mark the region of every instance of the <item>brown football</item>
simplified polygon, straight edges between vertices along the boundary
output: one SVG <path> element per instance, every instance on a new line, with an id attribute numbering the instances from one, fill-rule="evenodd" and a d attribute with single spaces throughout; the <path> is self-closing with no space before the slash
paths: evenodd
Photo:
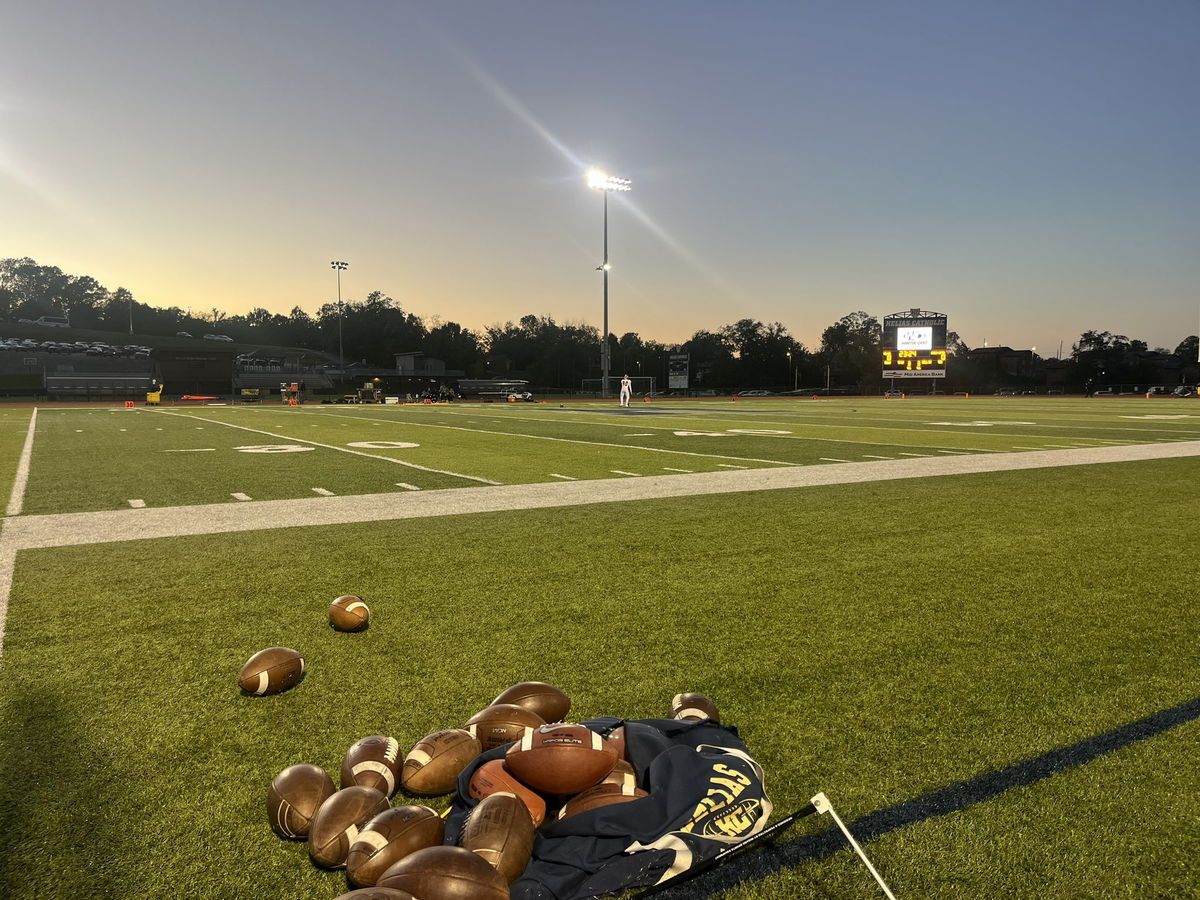
<path id="1" fill-rule="evenodd" d="M 461 846 L 477 854 L 497 869 L 510 885 L 523 873 L 531 858 L 535 827 L 527 807 L 514 793 L 499 792 L 487 796 L 472 810 L 465 823 L 460 840 Z"/>
<path id="2" fill-rule="evenodd" d="M 510 900 L 508 884 L 500 873 L 478 855 L 464 848 L 444 845 L 417 851 L 389 867 L 379 880 L 378 886 L 400 888 L 423 900 Z"/>
<path id="3" fill-rule="evenodd" d="M 407 891 L 391 888 L 367 887 L 352 890 L 339 896 L 334 900 L 417 900 Z"/>
<path id="4" fill-rule="evenodd" d="M 310 764 L 298 764 L 289 767 L 278 774 L 272 782 L 267 799 L 267 812 L 271 828 L 280 837 L 286 839 L 307 839 L 312 820 L 321 804 L 337 790 L 330 776 L 320 767 Z"/>
<path id="5" fill-rule="evenodd" d="M 403 762 L 401 770 L 401 783 L 406 792 L 420 796 L 435 796 L 453 792 L 459 774 L 482 750 L 479 740 L 467 731 L 459 729 L 449 729 L 428 735 L 420 740 L 409 752 Z"/>
<path id="6" fill-rule="evenodd" d="M 562 820 L 574 815 L 610 805 L 638 799 L 649 796 L 647 792 L 636 787 L 606 783 L 601 783 L 586 790 L 571 798 L 559 811 L 558 820 Z"/>
<path id="7" fill-rule="evenodd" d="M 615 784 L 621 786 L 636 787 L 637 783 L 637 778 L 635 769 L 630 763 L 622 759 L 618 759 L 613 769 L 599 784 Z"/>
<path id="8" fill-rule="evenodd" d="M 304 659 L 298 651 L 285 647 L 272 647 L 257 652 L 244 664 L 239 673 L 239 685 L 244 692 L 258 696 L 273 694 L 286 690 L 296 684 L 304 675 Z"/>
<path id="9" fill-rule="evenodd" d="M 535 792 L 519 781 L 506 769 L 504 760 L 496 759 L 485 763 L 473 772 L 468 791 L 471 797 L 481 800 L 495 793 L 506 792 L 516 795 L 527 807 L 535 827 L 541 824 L 545 818 L 546 810 L 545 800 Z"/>
<path id="10" fill-rule="evenodd" d="M 416 850 L 441 844 L 444 837 L 444 822 L 436 812 L 424 806 L 406 805 L 386 810 L 373 818 L 361 828 L 350 847 L 346 862 L 347 876 L 352 883 L 359 886 L 373 886 L 388 867 Z"/>
<path id="11" fill-rule="evenodd" d="M 516 684 L 505 690 L 492 701 L 492 705 L 499 704 L 514 704 L 535 712 L 547 723 L 562 722 L 571 708 L 571 699 L 558 688 L 546 683 L 533 681 Z"/>
<path id="12" fill-rule="evenodd" d="M 312 822 L 309 833 L 309 854 L 314 863 L 325 868 L 339 868 L 345 865 L 350 846 L 356 838 L 360 827 L 388 808 L 387 798 L 378 790 L 369 787 L 351 786 L 334 793 L 319 808 Z"/>
<path id="13" fill-rule="evenodd" d="M 606 736 L 606 745 L 613 749 L 616 754 L 618 759 L 626 759 L 626 749 L 625 728 L 622 726 L 615 729 Z"/>
<path id="14" fill-rule="evenodd" d="M 399 743 L 393 738 L 382 735 L 372 735 L 359 740 L 350 747 L 341 765 L 340 780 L 343 788 L 355 785 L 375 788 L 390 798 L 398 788 L 401 762 L 399 758 Z"/>
<path id="15" fill-rule="evenodd" d="M 713 700 L 705 695 L 697 693 L 681 693 L 674 697 L 671 706 L 671 718 L 679 720 L 692 721 L 710 719 L 716 722 L 720 722 L 719 711 Z"/>
<path id="16" fill-rule="evenodd" d="M 329 623 L 335 630 L 343 632 L 356 632 L 364 629 L 369 625 L 370 610 L 361 597 L 353 595 L 344 595 L 336 598 L 331 604 L 328 611 Z"/>
<path id="17" fill-rule="evenodd" d="M 477 713 L 466 722 L 466 730 L 480 741 L 484 751 L 496 748 L 520 739 L 531 730 L 545 724 L 545 720 L 535 712 L 514 704 L 494 704 Z"/>
<path id="18" fill-rule="evenodd" d="M 606 745 L 605 739 L 585 726 L 576 724 L 557 724 L 544 726 L 528 733 L 506 751 L 505 763 L 508 770 L 523 783 L 540 792 L 565 795 L 578 793 L 598 783 L 613 770 L 617 757 L 615 751 Z"/>

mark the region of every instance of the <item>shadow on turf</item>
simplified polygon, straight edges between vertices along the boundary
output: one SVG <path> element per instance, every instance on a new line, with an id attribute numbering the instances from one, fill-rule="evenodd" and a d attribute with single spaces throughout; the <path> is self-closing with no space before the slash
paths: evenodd
<path id="1" fill-rule="evenodd" d="M 30 885 L 40 883 L 36 897 L 118 897 L 129 883 L 104 865 L 105 854 L 121 841 L 104 812 L 120 807 L 119 788 L 109 766 L 76 725 L 76 716 L 50 691 L 33 689 L 8 700 L 0 711 L 0 761 L 0 820 L 0 898 L 31 897 Z M 50 857 L 72 859 L 70 869 L 44 870 Z M 47 842 L 52 843 L 53 851 L 48 853 Z"/>
<path id="2" fill-rule="evenodd" d="M 951 785 L 927 795 L 880 810 L 848 823 L 848 828 L 861 844 L 894 830 L 964 809 L 997 796 L 1013 788 L 1029 785 L 1054 774 L 1085 764 L 1105 754 L 1155 736 L 1187 722 L 1200 719 L 1200 696 L 1128 724 L 1025 761 Z M 828 856 L 848 845 L 836 827 L 776 846 L 766 852 L 749 852 L 743 860 L 729 864 L 655 895 L 663 900 L 702 900 L 746 882 L 759 879 L 808 860 Z"/>

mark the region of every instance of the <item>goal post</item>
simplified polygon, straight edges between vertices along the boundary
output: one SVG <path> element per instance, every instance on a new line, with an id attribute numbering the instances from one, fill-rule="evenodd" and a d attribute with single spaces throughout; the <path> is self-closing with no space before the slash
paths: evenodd
<path id="1" fill-rule="evenodd" d="M 656 392 L 656 376 L 630 376 L 632 395 L 636 397 Z M 588 394 L 601 395 L 602 378 L 588 378 L 581 381 L 581 393 Z M 621 376 L 609 376 L 607 396 L 618 399 L 620 392 Z"/>

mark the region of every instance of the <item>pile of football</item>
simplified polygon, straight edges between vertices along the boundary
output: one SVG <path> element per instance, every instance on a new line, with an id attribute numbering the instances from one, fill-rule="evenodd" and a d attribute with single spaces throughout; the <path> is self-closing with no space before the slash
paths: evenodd
<path id="1" fill-rule="evenodd" d="M 524 682 L 507 689 L 460 727 L 441 730 L 421 738 L 402 759 L 396 739 L 383 735 L 369 735 L 350 745 L 339 769 L 339 789 L 325 769 L 305 763 L 290 766 L 275 776 L 267 797 L 267 813 L 271 829 L 282 839 L 306 841 L 312 863 L 326 869 L 344 869 L 353 888 L 337 900 L 462 900 L 502 900 L 530 861 L 536 827 L 586 811 L 647 796 L 637 785 L 637 773 L 625 758 L 622 728 L 605 737 L 581 725 L 564 722 L 572 700 L 559 689 L 541 682 Z M 505 755 L 481 765 L 470 778 L 469 794 L 479 801 L 464 824 L 458 846 L 444 845 L 444 818 L 416 799 L 452 794 L 460 774 L 484 751 L 507 745 Z M 701 694 L 677 695 L 671 709 L 672 718 L 718 718 L 716 706 Z M 391 805 L 399 791 L 404 802 Z"/>

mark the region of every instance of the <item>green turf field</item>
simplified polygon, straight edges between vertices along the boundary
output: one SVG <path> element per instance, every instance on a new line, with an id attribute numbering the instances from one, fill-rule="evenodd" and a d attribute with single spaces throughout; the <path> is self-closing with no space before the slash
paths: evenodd
<path id="1" fill-rule="evenodd" d="M 1200 682 L 1195 590 L 1200 568 L 1193 523 L 1200 504 L 1200 459 L 1193 457 L 317 526 L 284 519 L 254 530 L 173 537 L 168 533 L 15 552 L 0 669 L 0 897 L 332 898 L 346 889 L 343 875 L 313 869 L 302 845 L 280 842 L 267 827 L 263 801 L 272 776 L 297 761 L 336 769 L 347 746 L 368 733 L 392 734 L 406 749 L 431 730 L 458 726 L 514 681 L 549 680 L 575 698 L 571 717 L 664 715 L 675 692 L 712 695 L 764 768 L 778 815 L 825 790 L 845 820 L 871 836 L 864 846 L 898 898 L 1191 897 L 1200 883 Z M 273 500 L 391 494 L 400 505 L 423 492 L 665 475 L 1200 440 L 1200 403 L 1185 401 L 948 399 L 656 403 L 624 413 L 594 404 L 390 407 L 41 408 L 19 515 L 86 529 L 89 519 L 65 514 L 211 504 L 215 512 Z M 868 898 L 882 895 L 848 848 L 819 844 L 831 822 L 807 818 L 775 846 L 663 897 Z M 236 671 L 255 650 L 280 643 L 302 650 L 309 664 L 305 681 L 285 695 L 253 699 L 238 694 Z M 31 409 L 0 409 L 0 486 L 15 481 Z M 333 633 L 324 620 L 330 598 L 359 592 L 373 608 L 372 628 L 357 636 Z M 1052 776 L 1031 778 L 1018 767 L 1060 753 Z M 1166 710 L 1167 725 L 1129 735 L 1121 728 Z M 877 823 L 916 808 L 901 825 Z M 986 797 L 955 804 L 986 784 Z"/>

